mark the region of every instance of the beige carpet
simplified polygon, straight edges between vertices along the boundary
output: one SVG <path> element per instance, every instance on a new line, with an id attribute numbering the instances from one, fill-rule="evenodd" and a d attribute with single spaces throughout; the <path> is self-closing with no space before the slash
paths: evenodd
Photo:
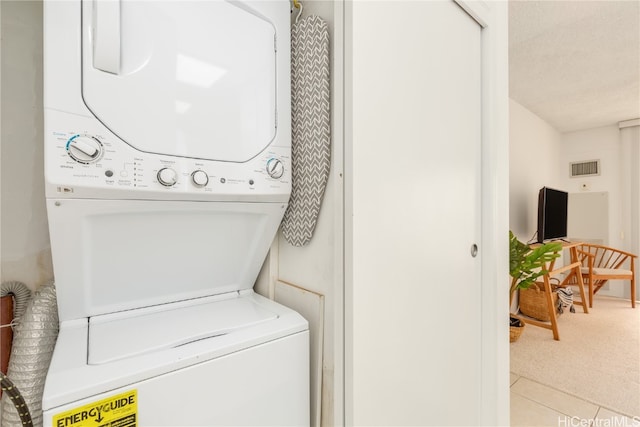
<path id="1" fill-rule="evenodd" d="M 568 393 L 631 417 L 640 416 L 640 306 L 633 310 L 628 300 L 596 296 L 593 307 L 588 314 L 583 314 L 581 306 L 576 306 L 576 313 L 565 312 L 558 320 L 560 341 L 555 341 L 550 330 L 527 324 L 518 342 L 510 344 L 511 352 L 511 371 L 517 374 Z"/>

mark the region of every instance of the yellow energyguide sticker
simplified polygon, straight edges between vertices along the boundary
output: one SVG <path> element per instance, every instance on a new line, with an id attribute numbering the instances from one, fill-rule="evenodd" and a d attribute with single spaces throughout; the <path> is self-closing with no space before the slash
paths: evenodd
<path id="1" fill-rule="evenodd" d="M 124 393 L 118 394 L 102 400 L 90 403 L 53 416 L 53 427 L 137 427 L 137 390 L 131 390 Z"/>

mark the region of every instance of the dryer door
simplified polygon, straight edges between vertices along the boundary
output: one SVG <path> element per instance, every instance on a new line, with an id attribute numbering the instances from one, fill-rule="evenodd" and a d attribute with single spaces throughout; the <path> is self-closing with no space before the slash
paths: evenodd
<path id="1" fill-rule="evenodd" d="M 223 161 L 243 162 L 255 156 L 273 140 L 276 130 L 276 71 L 275 26 L 264 17 L 241 3 L 218 0 L 200 1 L 131 1 L 125 0 L 103 1 L 84 0 L 82 32 L 82 92 L 85 104 L 106 127 L 134 148 L 145 152 Z"/>

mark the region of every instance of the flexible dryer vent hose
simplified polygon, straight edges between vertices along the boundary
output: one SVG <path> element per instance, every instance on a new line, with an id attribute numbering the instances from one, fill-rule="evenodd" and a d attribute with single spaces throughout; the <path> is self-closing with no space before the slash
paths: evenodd
<path id="1" fill-rule="evenodd" d="M 2 344 L 0 358 L 0 371 L 6 374 L 8 366 L 13 338 L 13 329 L 19 323 L 21 315 L 22 316 L 31 297 L 31 291 L 24 283 L 16 281 L 5 281 L 0 286 L 0 296 L 3 300 L 6 297 L 12 300 L 13 309 L 9 310 L 7 305 L 3 305 L 2 310 L 6 309 L 12 313 L 1 313 L 0 318 L 4 324 L 0 326 L 0 340 Z"/>
<path id="2" fill-rule="evenodd" d="M 18 413 L 23 426 L 31 426 L 33 425 L 30 413 L 27 405 L 19 391 L 15 385 L 0 371 L 0 386 L 3 391 L 9 398 L 12 402 Z"/>
<path id="3" fill-rule="evenodd" d="M 15 331 L 9 367 L 7 375 L 20 391 L 31 413 L 33 425 L 37 427 L 42 426 L 42 398 L 46 376 L 48 370 L 59 329 L 55 287 L 53 283 L 48 283 L 37 290 L 29 302 L 18 326 Z M 23 425 L 19 415 L 7 394 L 3 394 L 2 401 L 2 427 L 18 427 Z"/>
<path id="4" fill-rule="evenodd" d="M 0 289 L 0 298 L 9 295 L 13 295 L 15 300 L 14 313 L 14 324 L 18 324 L 22 315 L 25 311 L 28 303 L 31 297 L 31 291 L 24 283 L 16 281 L 8 281 L 2 283 Z"/>

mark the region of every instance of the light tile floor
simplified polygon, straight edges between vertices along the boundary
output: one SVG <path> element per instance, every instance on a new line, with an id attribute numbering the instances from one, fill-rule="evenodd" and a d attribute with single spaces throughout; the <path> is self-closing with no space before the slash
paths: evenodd
<path id="1" fill-rule="evenodd" d="M 542 426 L 565 427 L 640 427 L 640 417 L 630 418 L 563 392 L 512 373 L 510 381 L 511 387 L 511 426 Z"/>

